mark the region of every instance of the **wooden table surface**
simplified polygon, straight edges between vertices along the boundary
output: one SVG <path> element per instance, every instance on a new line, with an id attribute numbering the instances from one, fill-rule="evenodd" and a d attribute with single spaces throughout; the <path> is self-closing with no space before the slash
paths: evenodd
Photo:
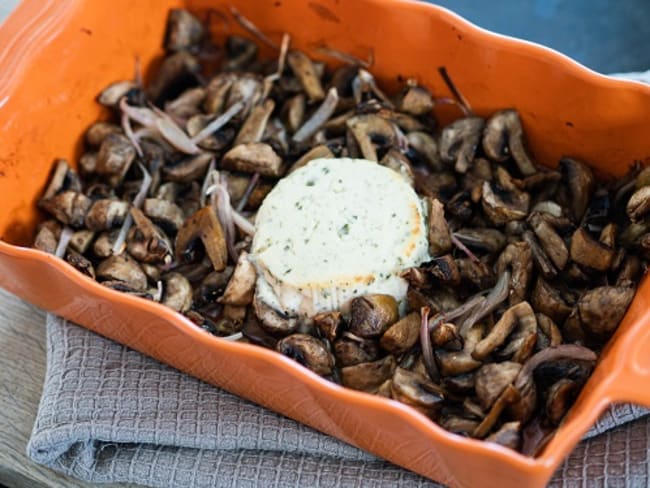
<path id="1" fill-rule="evenodd" d="M 46 361 L 45 328 L 45 313 L 3 290 L 0 290 L 0 484 L 12 488 L 68 487 L 72 488 L 98 486 L 81 482 L 59 474 L 28 459 L 26 455 L 26 446 L 29 439 L 39 403 L 45 372 Z M 130 485 L 121 484 L 117 485 L 100 485 L 107 488 L 118 487 L 124 488 Z"/>

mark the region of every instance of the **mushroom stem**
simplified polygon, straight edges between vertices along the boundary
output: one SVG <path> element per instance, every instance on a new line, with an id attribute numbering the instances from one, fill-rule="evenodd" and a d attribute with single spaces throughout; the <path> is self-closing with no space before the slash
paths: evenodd
<path id="1" fill-rule="evenodd" d="M 429 320 L 428 317 L 430 312 L 430 308 L 425 306 L 420 309 L 421 316 L 420 339 L 422 352 L 422 356 L 425 367 L 429 376 L 434 382 L 438 382 L 440 379 L 440 374 L 434 358 L 431 344 Z M 442 323 L 440 318 L 436 318 L 433 325 Z M 442 317 L 440 313 L 438 317 Z"/>
<path id="2" fill-rule="evenodd" d="M 143 174 L 143 178 L 141 186 L 132 203 L 133 207 L 140 209 L 145 199 L 152 181 L 151 176 L 146 169 L 140 162 L 138 164 Z M 112 249 L 112 253 L 115 255 L 121 254 L 129 230 L 133 222 L 133 219 L 130 213 L 128 213 L 123 223 L 117 238 Z"/>
<path id="3" fill-rule="evenodd" d="M 263 42 L 273 49 L 277 50 L 279 49 L 276 43 L 274 42 L 265 34 L 251 21 L 240 13 L 236 8 L 231 6 L 230 11 L 232 15 L 239 24 L 246 30 L 261 41 Z"/>
<path id="4" fill-rule="evenodd" d="M 60 237 L 55 250 L 54 255 L 59 258 L 63 258 L 67 249 L 69 243 L 74 233 L 73 229 L 67 226 L 65 226 L 61 232 Z"/>

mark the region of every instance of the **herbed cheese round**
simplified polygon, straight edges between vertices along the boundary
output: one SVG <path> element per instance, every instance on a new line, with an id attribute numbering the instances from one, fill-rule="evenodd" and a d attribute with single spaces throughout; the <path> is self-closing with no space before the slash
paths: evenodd
<path id="1" fill-rule="evenodd" d="M 429 259 L 424 210 L 422 202 L 408 182 L 398 173 L 374 162 L 358 159 L 317 159 L 280 180 L 264 201 L 257 214 L 251 258 L 258 271 L 257 293 L 259 298 L 277 310 L 293 315 L 310 316 L 323 311 L 345 309 L 351 298 L 371 293 L 387 293 L 401 301 L 405 298 L 407 283 L 398 275 L 406 268 L 417 265 Z"/>

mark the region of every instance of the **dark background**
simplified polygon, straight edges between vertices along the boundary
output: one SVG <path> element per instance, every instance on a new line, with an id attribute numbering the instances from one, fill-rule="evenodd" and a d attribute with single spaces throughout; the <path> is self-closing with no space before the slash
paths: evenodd
<path id="1" fill-rule="evenodd" d="M 606 73 L 650 70 L 650 0 L 483 0 L 440 0 L 431 2 L 448 8 L 483 28 L 546 45 L 567 55 L 595 70 Z"/>

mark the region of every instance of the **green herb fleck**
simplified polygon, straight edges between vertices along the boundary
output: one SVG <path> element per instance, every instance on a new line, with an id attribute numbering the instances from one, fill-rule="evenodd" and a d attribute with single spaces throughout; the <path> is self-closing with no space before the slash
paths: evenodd
<path id="1" fill-rule="evenodd" d="M 315 181 L 313 180 L 309 180 L 308 182 L 307 180 L 306 186 L 311 187 L 315 185 Z"/>

